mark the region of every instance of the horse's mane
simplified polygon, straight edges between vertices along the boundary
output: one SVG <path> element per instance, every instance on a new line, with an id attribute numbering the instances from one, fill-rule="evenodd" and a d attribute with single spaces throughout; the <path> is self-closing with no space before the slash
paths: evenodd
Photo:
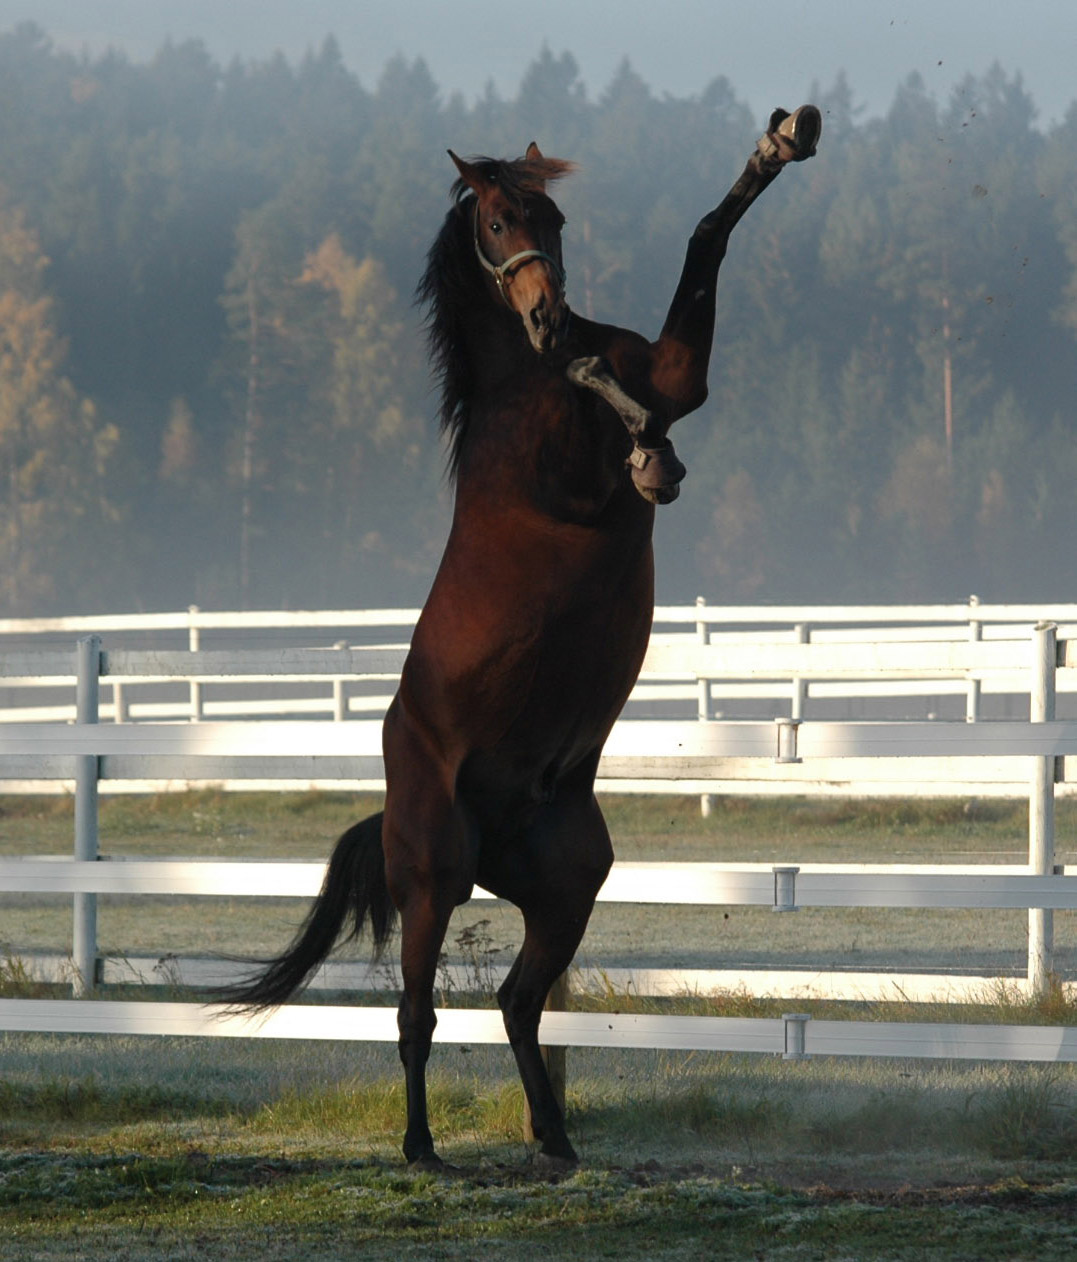
<path id="1" fill-rule="evenodd" d="M 417 302 L 427 309 L 427 338 L 441 393 L 439 416 L 442 430 L 450 435 L 449 469 L 454 476 L 459 466 L 473 386 L 472 369 L 464 350 L 463 325 L 469 305 L 480 300 L 480 275 L 473 255 L 472 212 L 474 194 L 462 177 L 452 187 L 453 204 L 429 251 L 426 269 L 416 289 Z M 561 178 L 574 169 L 574 163 L 542 156 L 512 160 L 500 160 L 483 157 L 469 159 L 469 164 L 484 178 L 496 183 L 515 206 L 522 208 L 526 202 L 545 195 L 545 182 Z"/>

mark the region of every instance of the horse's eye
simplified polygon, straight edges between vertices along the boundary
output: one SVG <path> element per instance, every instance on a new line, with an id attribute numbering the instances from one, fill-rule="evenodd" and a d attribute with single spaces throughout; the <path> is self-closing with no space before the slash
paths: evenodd
<path id="1" fill-rule="evenodd" d="M 503 230 L 503 226 L 499 221 L 495 220 L 489 226 L 491 233 L 495 235 L 500 235 Z"/>

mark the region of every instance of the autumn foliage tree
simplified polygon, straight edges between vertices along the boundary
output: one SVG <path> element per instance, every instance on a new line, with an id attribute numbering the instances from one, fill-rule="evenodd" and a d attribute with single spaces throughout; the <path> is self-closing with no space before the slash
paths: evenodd
<path id="1" fill-rule="evenodd" d="M 74 605 L 81 595 L 73 585 L 101 524 L 111 513 L 103 485 L 107 461 L 118 435 L 113 426 L 99 426 L 93 404 L 79 396 L 62 372 L 65 349 L 54 328 L 53 300 L 45 292 L 46 259 L 24 213 L 0 196 L 0 597 L 8 610 L 26 610 L 59 597 Z"/>

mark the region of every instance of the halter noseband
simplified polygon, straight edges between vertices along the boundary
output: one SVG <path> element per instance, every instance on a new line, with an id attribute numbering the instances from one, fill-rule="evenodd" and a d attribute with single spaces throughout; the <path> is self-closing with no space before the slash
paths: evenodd
<path id="1" fill-rule="evenodd" d="M 480 242 L 479 229 L 479 207 L 476 199 L 474 219 L 474 243 L 476 255 L 482 267 L 494 277 L 499 292 L 504 301 L 511 307 L 506 289 L 506 283 L 510 280 L 513 273 L 530 261 L 541 259 L 551 264 L 561 289 L 565 286 L 566 274 L 560 263 L 546 252 L 535 249 L 520 251 L 498 265 L 493 264 L 485 255 Z"/>

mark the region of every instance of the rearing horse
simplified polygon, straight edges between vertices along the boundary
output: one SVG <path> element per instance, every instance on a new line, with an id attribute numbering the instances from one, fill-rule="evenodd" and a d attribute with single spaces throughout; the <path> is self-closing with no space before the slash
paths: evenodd
<path id="1" fill-rule="evenodd" d="M 524 944 L 497 995 L 544 1156 L 555 1164 L 576 1161 L 540 1052 L 537 1029 L 548 990 L 573 958 L 614 855 L 593 786 L 603 745 L 638 676 L 653 619 L 653 505 L 674 498 L 684 472 L 666 436 L 672 424 L 704 402 L 714 327 L 717 277 L 733 226 L 787 163 L 813 154 L 821 125 L 818 109 L 805 105 L 793 115 L 778 111 L 727 197 L 697 226 L 659 339 L 580 318 L 566 305 L 561 245 L 563 217 L 546 191 L 572 164 L 544 157 L 533 144 L 519 161 L 453 160 L 459 173 L 453 204 L 430 253 L 419 293 L 429 308 L 429 335 L 443 390 L 442 421 L 450 435 L 456 504 L 449 538 L 384 724 L 385 810 L 347 830 L 332 853 L 323 890 L 290 950 L 225 996 L 234 1006 L 257 1009 L 279 1005 L 306 981 L 345 930 L 354 938 L 368 922 L 379 950 L 400 919 L 403 992 L 399 1009 L 399 1048 L 407 1086 L 406 1158 L 423 1169 L 441 1167 L 427 1122 L 425 1071 L 436 1021 L 433 997 L 438 958 L 452 911 L 479 885 L 522 910 Z"/>

